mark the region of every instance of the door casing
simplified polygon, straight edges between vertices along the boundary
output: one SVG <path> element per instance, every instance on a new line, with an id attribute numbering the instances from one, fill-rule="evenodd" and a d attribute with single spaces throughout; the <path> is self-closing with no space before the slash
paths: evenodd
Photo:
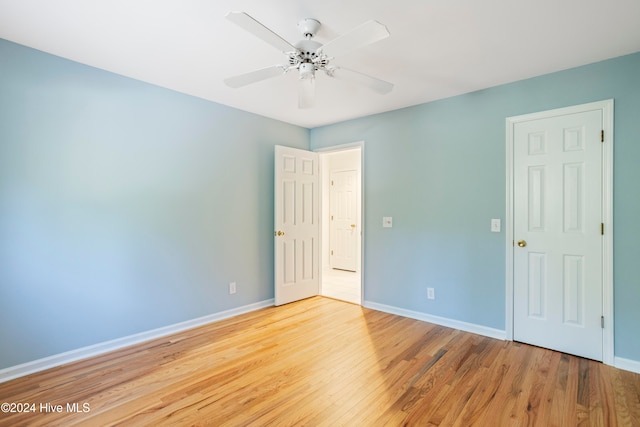
<path id="1" fill-rule="evenodd" d="M 567 114 L 571 114 L 598 109 L 602 111 L 604 136 L 603 141 L 602 174 L 602 211 L 604 228 L 602 260 L 603 264 L 602 278 L 603 288 L 603 314 L 604 318 L 603 339 L 603 364 L 614 365 L 614 317 L 613 294 L 613 140 L 613 99 L 601 101 L 506 118 L 506 199 L 505 238 L 506 269 L 505 273 L 506 283 L 506 308 L 505 331 L 507 340 L 513 340 L 514 288 L 514 259 L 513 255 L 514 245 L 514 199 L 513 195 L 514 179 L 513 149 L 515 124 L 519 122 L 548 118 Z"/>

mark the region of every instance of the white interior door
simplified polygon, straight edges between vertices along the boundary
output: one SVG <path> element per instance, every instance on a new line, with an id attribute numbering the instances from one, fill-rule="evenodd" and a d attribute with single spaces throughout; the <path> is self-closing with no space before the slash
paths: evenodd
<path id="1" fill-rule="evenodd" d="M 514 210 L 513 235 L 514 239 L 513 268 L 513 335 L 516 340 L 597 360 L 603 359 L 603 333 L 601 322 L 603 311 L 603 239 L 601 230 L 603 214 L 602 142 L 603 117 L 601 109 L 515 123 L 513 130 L 513 202 Z"/>
<path id="2" fill-rule="evenodd" d="M 357 240 L 359 236 L 357 224 L 357 170 L 344 170 L 342 171 L 332 171 L 330 175 L 330 264 L 332 268 L 350 271 L 356 271 Z"/>
<path id="3" fill-rule="evenodd" d="M 281 146 L 275 146 L 275 180 L 274 184 L 275 216 L 274 246 L 275 252 L 274 266 L 275 274 L 275 304 L 280 305 L 317 295 L 319 291 L 319 176 L 318 155 L 313 152 Z"/>

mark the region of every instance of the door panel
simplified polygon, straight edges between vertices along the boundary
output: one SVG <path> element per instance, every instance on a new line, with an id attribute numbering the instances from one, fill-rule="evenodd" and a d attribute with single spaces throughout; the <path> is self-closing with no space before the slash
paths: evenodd
<path id="1" fill-rule="evenodd" d="M 600 135 L 603 124 L 601 109 L 515 123 L 514 131 L 514 239 L 521 244 L 514 244 L 514 339 L 598 360 L 602 360 L 602 239 L 600 229 L 602 218 L 602 150 Z"/>
<path id="2" fill-rule="evenodd" d="M 318 155 L 312 152 L 281 146 L 275 146 L 274 222 L 275 230 L 274 237 L 275 305 L 281 305 L 319 294 L 319 225 L 318 221 L 319 191 L 319 178 Z"/>
<path id="3" fill-rule="evenodd" d="M 545 299 L 547 292 L 547 267 L 546 269 L 547 261 L 546 254 L 530 252 L 528 264 L 529 268 L 528 277 L 528 314 L 530 318 L 545 319 L 546 315 Z"/>

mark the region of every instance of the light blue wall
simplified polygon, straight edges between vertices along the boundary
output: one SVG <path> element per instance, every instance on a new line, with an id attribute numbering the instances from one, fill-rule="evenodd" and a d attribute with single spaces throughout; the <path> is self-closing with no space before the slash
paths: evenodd
<path id="1" fill-rule="evenodd" d="M 489 218 L 505 218 L 505 117 L 610 98 L 615 98 L 615 264 L 616 356 L 639 361 L 640 289 L 635 242 L 640 241 L 640 199 L 637 188 L 640 181 L 640 54 L 629 56 L 406 109 L 309 130 L 275 121 L 101 71 L 0 40 L 0 369 L 47 356 L 272 298 L 273 145 L 316 148 L 365 140 L 365 299 L 499 329 L 504 328 L 504 234 L 489 233 Z M 381 228 L 382 215 L 395 217 L 393 229 Z M 426 286 L 436 287 L 436 301 L 425 300 Z M 238 295 L 227 295 L 229 281 L 238 282 Z"/>
<path id="2" fill-rule="evenodd" d="M 640 340 L 637 335 L 640 322 L 640 277 L 638 273 L 640 226 L 640 53 L 422 105 L 314 129 L 311 133 L 311 149 L 365 140 L 365 264 L 365 300 L 500 329 L 505 328 L 505 233 L 496 234 L 489 231 L 491 217 L 505 219 L 505 117 L 613 98 L 615 103 L 614 204 L 615 356 L 640 361 Z M 382 216 L 393 216 L 393 229 L 381 228 Z M 426 300 L 426 287 L 435 287 L 436 301 Z"/>
<path id="3" fill-rule="evenodd" d="M 275 143 L 308 149 L 308 130 L 135 81 L 0 40 L 0 369 L 47 356 L 273 298 L 273 148 Z M 237 281 L 238 294 L 228 295 L 228 282 Z"/>

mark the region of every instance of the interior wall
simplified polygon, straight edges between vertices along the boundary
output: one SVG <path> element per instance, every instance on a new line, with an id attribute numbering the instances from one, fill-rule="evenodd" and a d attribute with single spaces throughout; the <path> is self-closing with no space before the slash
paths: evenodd
<path id="1" fill-rule="evenodd" d="M 146 84 L 0 40 L 0 344 L 0 369 L 95 344 L 273 298 L 273 151 L 276 144 L 308 149 L 309 130 Z M 237 293 L 229 296 L 228 283 L 237 282 Z"/>
<path id="2" fill-rule="evenodd" d="M 311 148 L 316 149 L 357 140 L 365 140 L 365 223 L 364 300 L 503 330 L 505 326 L 505 233 L 490 233 L 490 218 L 505 218 L 505 144 L 505 121 L 507 117 L 613 98 L 615 102 L 614 189 L 614 258 L 615 356 L 640 362 L 640 340 L 636 339 L 639 321 L 640 283 L 637 272 L 637 251 L 631 249 L 640 238 L 640 200 L 637 189 L 640 178 L 640 146 L 638 142 L 640 133 L 640 53 L 581 67 L 425 104 L 318 128 L 311 130 Z M 393 228 L 381 228 L 382 216 L 393 216 Z M 435 300 L 426 299 L 426 287 L 435 288 Z"/>

